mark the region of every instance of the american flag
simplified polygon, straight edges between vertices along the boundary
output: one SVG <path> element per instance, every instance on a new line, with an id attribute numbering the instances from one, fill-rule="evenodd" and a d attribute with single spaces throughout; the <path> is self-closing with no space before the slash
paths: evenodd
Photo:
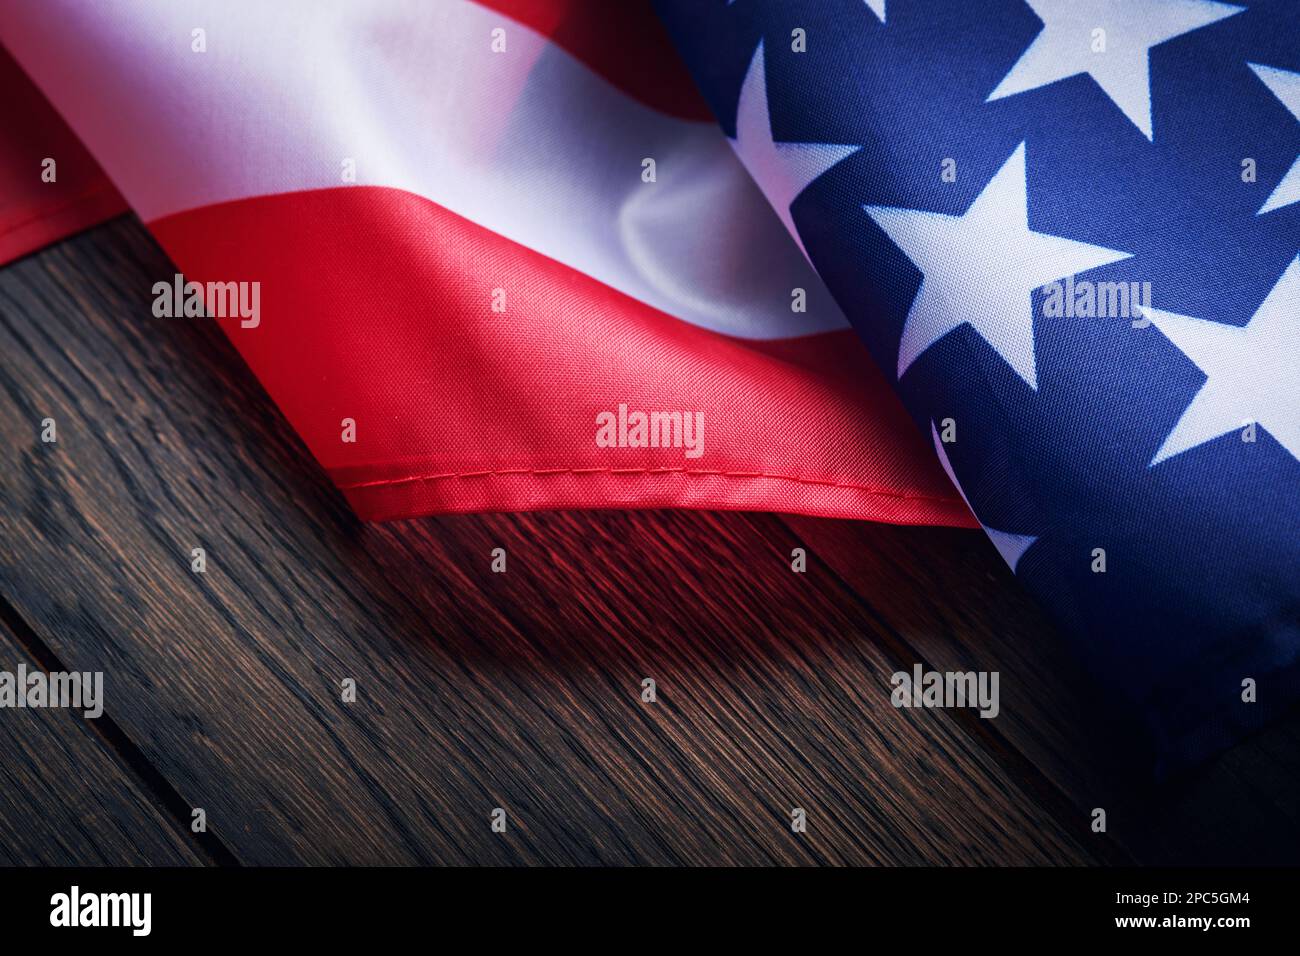
<path id="1" fill-rule="evenodd" d="M 1111 696 L 1098 709 L 1120 715 L 1159 772 L 1183 766 L 1223 746 L 1300 698 L 1300 3 L 1292 0 L 662 0 L 234 0 L 11 0 L 0 6 L 1 71 L 23 69 L 62 120 L 45 126 L 25 107 L 0 142 L 24 169 L 55 155 L 86 188 L 52 204 L 48 184 L 25 174 L 0 181 L 0 257 L 17 255 L 73 225 L 68 210 L 113 211 L 119 191 L 191 281 L 260 283 L 260 320 L 219 319 L 237 348 L 359 515 L 377 519 L 466 510 L 583 507 L 751 508 L 916 524 L 982 525 L 1017 577 L 1055 613 Z M 697 422 L 696 446 L 644 441 L 636 420 Z"/>
<path id="2" fill-rule="evenodd" d="M 658 0 L 657 6 L 738 154 L 793 232 L 1016 576 L 1056 614 L 1103 683 L 1146 730 L 1145 752 L 1160 772 L 1202 757 L 1295 701 L 1300 687 L 1300 107 L 1300 5 L 1293 0 L 1223 3 L 1206 0 L 720 0 Z"/>
<path id="3" fill-rule="evenodd" d="M 0 41 L 81 140 L 190 282 L 260 282 L 261 320 L 254 326 L 222 319 L 223 328 L 314 454 L 362 518 L 383 519 L 455 511 L 583 507 L 691 507 L 767 509 L 896 522 L 971 525 L 965 508 L 832 299 L 730 149 L 648 3 L 598 0 L 120 0 L 17 0 L 0 4 Z M 688 414 L 705 422 L 705 451 L 688 459 L 680 448 L 598 443 L 598 420 L 624 406 L 633 414 Z M 21 178 L 41 198 L 58 186 L 36 177 L 40 157 L 59 157 L 65 180 L 78 170 L 68 151 L 25 125 L 6 134 L 28 140 Z M 8 219 L 27 220 L 22 204 L 12 204 Z"/>

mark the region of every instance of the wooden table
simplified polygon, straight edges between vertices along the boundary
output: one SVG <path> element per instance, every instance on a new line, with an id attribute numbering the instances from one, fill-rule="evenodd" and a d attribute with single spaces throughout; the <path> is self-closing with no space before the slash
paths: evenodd
<path id="1" fill-rule="evenodd" d="M 1300 718 L 1283 722 L 1192 775 L 1156 790 L 1125 779 L 1088 736 L 1103 702 L 979 533 L 740 513 L 609 512 L 473 515 L 374 525 L 358 523 L 212 322 L 153 318 L 151 284 L 175 270 L 137 222 L 123 217 L 0 271 L 0 666 L 105 672 L 105 716 L 92 721 L 64 710 L 0 710 L 0 863 L 103 864 L 769 863 L 972 864 L 1300 861 Z M 968 710 L 898 710 L 889 703 L 889 674 L 919 662 L 928 668 L 999 670 L 1002 714 L 987 721 Z M 1091 832 L 1091 808 L 1107 808 L 1108 833 Z M 508 573 L 491 573 L 490 551 L 506 548 Z M 42 419 L 57 420 L 57 444 L 39 441 Z M 808 549 L 807 573 L 791 571 L 791 549 Z M 206 574 L 190 570 L 194 547 L 206 549 Z M 792 809 L 806 810 L 807 832 L 791 831 Z M 492 832 L 493 808 L 505 809 L 506 832 Z M 205 811 L 206 833 L 191 832 L 195 807 Z M 656 701 L 642 701 L 643 679 L 656 681 Z M 356 702 L 343 700 L 343 680 L 356 681 Z"/>

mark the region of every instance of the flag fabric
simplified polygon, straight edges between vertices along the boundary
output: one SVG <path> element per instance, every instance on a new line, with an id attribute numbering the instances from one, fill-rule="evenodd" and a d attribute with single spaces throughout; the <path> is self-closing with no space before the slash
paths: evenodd
<path id="1" fill-rule="evenodd" d="M 907 523 L 981 525 L 1015 574 L 1056 616 L 1108 693 L 1097 717 L 1113 716 L 1157 774 L 1193 764 L 1296 702 L 1300 688 L 1300 5 L 1278 0 L 653 0 L 658 19 L 643 0 L 281 0 L 16 1 L 0 5 L 0 39 L 108 175 L 105 181 L 59 120 L 11 108 L 5 161 L 32 172 L 0 183 L 0 259 L 118 209 L 110 179 L 185 273 L 158 294 L 178 307 L 195 280 L 206 311 L 221 316 L 225 284 L 258 286 L 256 315 L 215 318 L 361 517 L 388 518 L 450 511 L 569 507 L 746 507 Z M 37 187 L 33 164 L 68 156 L 68 178 Z"/>
<path id="2" fill-rule="evenodd" d="M 49 243 L 124 212 L 127 205 L 101 169 L 4 48 L 0 47 L 0 89 L 5 90 L 0 128 L 0 265 L 20 257 Z"/>
<path id="3" fill-rule="evenodd" d="M 777 510 L 895 522 L 974 526 L 973 519 L 825 288 L 729 148 L 649 6 L 586 0 L 228 0 L 12 0 L 0 5 L 0 39 L 101 165 L 182 272 L 141 293 L 141 321 L 202 306 L 214 317 L 360 516 L 377 519 L 456 511 L 581 507 L 694 507 Z M 42 199 L 37 156 L 59 156 L 68 177 L 81 160 L 28 124 L 19 178 Z"/>
<path id="4" fill-rule="evenodd" d="M 1099 711 L 1121 707 L 1142 753 L 1159 775 L 1195 761 L 1295 703 L 1300 693 L 1300 21 L 1296 0 L 771 0 L 656 0 L 656 5 L 733 146 L 801 244 L 1017 577 L 1057 615 L 1112 698 Z"/>

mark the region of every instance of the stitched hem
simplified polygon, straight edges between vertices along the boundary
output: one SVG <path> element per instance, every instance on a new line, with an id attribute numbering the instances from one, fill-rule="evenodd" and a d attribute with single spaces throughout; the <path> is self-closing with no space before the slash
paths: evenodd
<path id="1" fill-rule="evenodd" d="M 658 468 L 604 468 L 499 469 L 474 471 L 438 473 L 344 484 L 336 481 L 337 487 L 346 492 L 360 489 L 388 487 L 452 479 L 481 478 L 504 476 L 523 476 L 542 477 L 559 475 L 580 476 L 592 475 L 631 476 L 678 474 L 687 477 L 691 476 L 775 480 L 813 486 L 838 488 L 876 496 L 906 500 L 929 501 L 946 504 L 964 504 L 959 497 L 904 493 L 884 488 L 874 488 L 854 483 L 762 472 L 750 472 L 662 467 Z"/>
<path id="2" fill-rule="evenodd" d="M 99 198 L 103 195 L 113 192 L 114 188 L 111 183 L 104 181 L 73 197 L 60 200 L 59 202 L 41 207 L 17 222 L 9 224 L 6 228 L 0 231 L 0 238 L 6 237 L 20 230 L 47 219 L 53 218 L 77 206 Z"/>

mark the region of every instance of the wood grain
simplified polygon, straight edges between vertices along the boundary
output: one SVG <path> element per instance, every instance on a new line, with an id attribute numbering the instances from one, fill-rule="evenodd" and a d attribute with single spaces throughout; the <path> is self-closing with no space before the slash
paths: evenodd
<path id="1" fill-rule="evenodd" d="M 37 864 L 135 865 L 140 864 L 192 865 L 203 861 L 164 808 L 157 805 L 148 791 L 80 711 L 26 708 L 0 710 L 0 865 Z M 0 614 L 0 669 L 16 674 L 21 664 L 31 673 L 48 668 L 23 646 Z"/>
<path id="2" fill-rule="evenodd" d="M 1019 587 L 986 538 L 936 528 L 919 535 L 868 523 L 841 522 L 789 516 L 783 518 L 815 560 L 834 570 L 858 593 L 866 595 L 888 631 L 896 635 L 902 655 L 938 670 L 997 670 L 1001 676 L 1002 714 L 989 724 L 966 715 L 970 733 L 984 736 L 985 747 L 999 756 L 1011 775 L 1061 819 L 1087 816 L 1095 806 L 1105 809 L 1117 854 L 1102 846 L 1110 862 L 1138 861 L 1155 865 L 1296 865 L 1300 856 L 1300 713 L 1296 713 L 1196 770 L 1157 786 L 1116 759 L 1115 744 L 1096 731 L 1105 718 L 1106 694 L 1082 670 L 1066 643 Z"/>
<path id="3" fill-rule="evenodd" d="M 956 530 L 930 529 L 919 535 L 877 525 L 788 516 L 783 519 L 817 561 L 842 578 L 851 589 L 867 597 L 909 662 L 942 671 L 989 670 L 999 672 L 1002 708 L 997 721 L 973 724 L 972 732 L 993 734 L 1041 772 L 1043 785 L 1052 787 L 1081 814 L 1097 806 L 1110 806 L 1118 796 L 1118 784 L 1105 774 L 1106 757 L 1086 731 L 1100 706 L 1097 690 L 1082 672 L 1062 637 L 1025 593 L 985 537 Z"/>
<path id="4" fill-rule="evenodd" d="M 69 667 L 109 674 L 113 760 L 174 833 L 193 807 L 205 808 L 210 830 L 189 849 L 206 863 L 791 863 L 1091 863 L 1129 860 L 1133 844 L 1088 831 L 1091 774 L 1065 693 L 1074 685 L 1057 652 L 1034 653 L 1049 631 L 976 535 L 741 514 L 605 512 L 458 516 L 369 527 L 356 521 L 217 329 L 204 321 L 153 318 L 151 284 L 175 270 L 134 220 L 119 220 L 0 271 L 0 594 L 33 642 Z M 1001 667 L 1045 691 L 1050 701 L 1018 693 L 1007 720 L 983 721 L 964 712 L 898 710 L 889 705 L 889 674 L 919 659 L 932 666 Z M 15 814 L 43 797 L 38 783 L 15 779 L 2 807 Z M 42 859 L 84 863 L 99 851 L 58 843 Z M 815 554 L 806 575 L 790 571 L 790 548 L 806 541 Z M 58 444 L 38 441 L 42 418 L 58 420 Z M 140 852 L 163 863 L 170 848 L 161 836 Z M 492 548 L 507 549 L 508 573 L 490 572 Z M 808 811 L 808 833 L 790 831 L 792 808 Z M 190 571 L 191 548 L 206 549 L 207 573 Z M 508 831 L 492 833 L 489 812 L 506 808 Z M 356 703 L 341 700 L 343 678 L 357 681 Z M 657 701 L 640 700 L 643 679 L 656 681 Z"/>

